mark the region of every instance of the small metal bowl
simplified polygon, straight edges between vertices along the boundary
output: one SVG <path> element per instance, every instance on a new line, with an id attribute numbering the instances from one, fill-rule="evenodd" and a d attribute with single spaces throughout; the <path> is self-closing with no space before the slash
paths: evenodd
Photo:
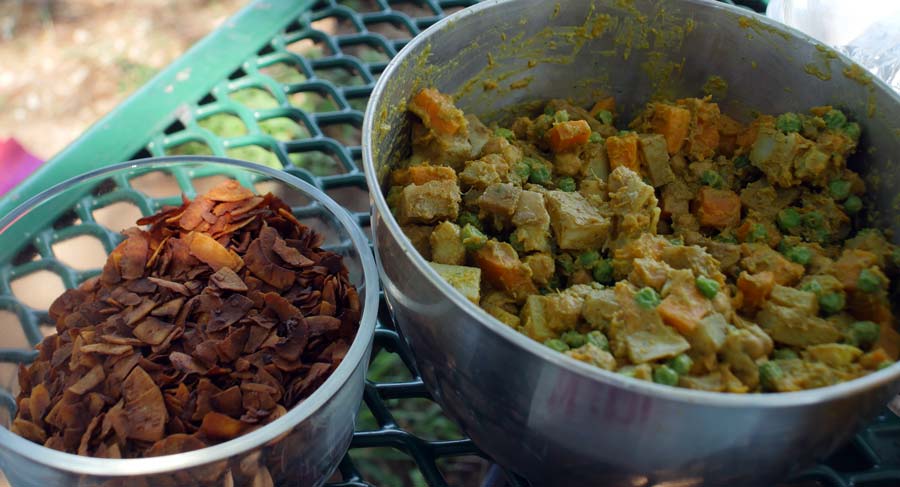
<path id="1" fill-rule="evenodd" d="M 407 44 L 382 73 L 370 99 L 363 129 L 364 164 L 373 200 L 373 224 L 379 269 L 385 294 L 431 394 L 482 450 L 501 464 L 527 477 L 535 485 L 676 486 L 772 485 L 790 471 L 827 456 L 876 415 L 900 388 L 900 364 L 841 385 L 793 393 L 740 395 L 684 390 L 641 381 L 592 367 L 555 352 L 499 322 L 448 285 L 417 252 L 392 215 L 382 192 L 392 165 L 409 155 L 409 120 L 405 104 L 418 89 L 431 86 L 455 96 L 458 107 L 488 122 L 509 122 L 511 114 L 537 100 L 564 98 L 584 107 L 608 94 L 616 97 L 620 120 L 629 121 L 650 98 L 714 95 L 725 113 L 747 122 L 755 109 L 763 113 L 802 111 L 823 103 L 837 105 L 863 126 L 862 150 L 852 165 L 867 179 L 870 224 L 900 231 L 896 202 L 900 146 L 895 128 L 900 117 L 900 97 L 845 58 L 807 36 L 745 10 L 705 0 L 658 1 L 654 0 L 487 0 L 439 22 Z"/>
<path id="2" fill-rule="evenodd" d="M 14 278 L 39 270 L 55 272 L 69 288 L 97 273 L 100 269 L 80 270 L 76 262 L 65 263 L 49 251 L 54 243 L 86 234 L 101 241 L 105 250 L 99 261 L 117 244 L 121 229 L 134 225 L 137 216 L 152 214 L 164 204 L 180 204 L 182 192 L 192 198 L 225 178 L 232 178 L 259 193 L 273 192 L 290 205 L 297 219 L 326 236 L 324 247 L 342 255 L 352 283 L 358 288 L 363 306 L 359 330 L 343 362 L 313 394 L 271 424 L 229 441 L 191 452 L 144 459 L 106 459 L 78 456 L 46 448 L 11 433 L 7 428 L 14 416 L 15 380 L 0 390 L 0 468 L 13 486 L 102 485 L 229 485 L 225 476 L 229 469 L 269 485 L 321 485 L 330 477 L 349 447 L 361 398 L 374 335 L 379 289 L 374 259 L 365 236 L 346 211 L 317 188 L 289 174 L 250 163 L 214 157 L 169 157 L 128 162 L 102 168 L 64 182 L 34 197 L 0 219 L 0 261 Z M 1 297 L 4 308 L 15 310 L 32 346 L 41 338 L 37 323 L 46 323 L 46 312 L 30 309 L 9 295 Z M 0 348 L 0 360 L 29 361 L 35 354 L 30 348 Z M 28 244 L 34 245 L 40 259 L 30 259 Z M 0 330 L 7 330 L 18 323 L 0 323 Z M 74 255 L 75 259 L 90 259 L 87 255 Z M 41 293 L 41 289 L 28 289 L 24 292 Z"/>

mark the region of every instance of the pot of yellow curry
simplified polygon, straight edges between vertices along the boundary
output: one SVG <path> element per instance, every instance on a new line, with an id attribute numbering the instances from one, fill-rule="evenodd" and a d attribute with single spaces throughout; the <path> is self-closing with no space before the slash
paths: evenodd
<path id="1" fill-rule="evenodd" d="M 894 292 L 900 266 L 896 188 L 900 104 L 896 94 L 843 57 L 803 35 L 740 9 L 703 1 L 561 1 L 486 1 L 440 22 L 415 39 L 386 68 L 373 92 L 364 127 L 364 166 L 373 196 L 373 231 L 386 297 L 433 396 L 484 452 L 537 485 L 768 485 L 832 451 L 881 410 L 900 387 Z"/>

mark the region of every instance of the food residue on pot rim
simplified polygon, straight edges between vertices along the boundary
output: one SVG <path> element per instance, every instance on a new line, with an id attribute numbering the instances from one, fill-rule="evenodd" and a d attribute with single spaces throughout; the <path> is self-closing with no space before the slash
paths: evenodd
<path id="1" fill-rule="evenodd" d="M 709 95 L 720 98 L 724 98 L 726 96 L 728 88 L 728 84 L 721 76 L 713 75 L 707 79 L 706 83 L 702 86 L 703 93 Z"/>

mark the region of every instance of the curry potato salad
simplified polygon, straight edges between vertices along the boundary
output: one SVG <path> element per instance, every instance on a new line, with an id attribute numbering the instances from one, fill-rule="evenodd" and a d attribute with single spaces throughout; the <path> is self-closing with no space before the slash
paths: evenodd
<path id="1" fill-rule="evenodd" d="M 864 181 L 846 166 L 847 157 L 856 150 L 861 127 L 830 106 L 814 107 L 806 114 L 760 115 L 747 126 L 723 114 L 709 98 L 648 103 L 625 131 L 615 127 L 615 99 L 601 99 L 590 110 L 554 99 L 535 117 L 519 117 L 509 127 L 488 126 L 455 107 L 451 97 L 429 88 L 415 94 L 408 105 L 412 118 L 412 156 L 389 174 L 388 204 L 414 246 L 448 282 L 498 320 L 553 349 L 603 369 L 671 386 L 736 393 L 798 391 L 847 381 L 891 364 L 897 358 L 899 338 L 888 299 L 889 276 L 898 270 L 900 251 L 878 230 L 859 227 Z"/>

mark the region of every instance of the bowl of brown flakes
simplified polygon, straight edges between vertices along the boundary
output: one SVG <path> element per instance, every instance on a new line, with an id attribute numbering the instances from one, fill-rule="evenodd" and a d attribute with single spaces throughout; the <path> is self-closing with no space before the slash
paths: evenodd
<path id="1" fill-rule="evenodd" d="M 19 362 L 14 374 L 0 372 L 0 468 L 12 485 L 321 485 L 332 475 L 350 443 L 372 345 L 378 305 L 378 280 L 368 241 L 350 214 L 317 188 L 285 172 L 238 161 L 205 157 L 146 159 L 114 165 L 79 176 L 39 194 L 0 219 L 0 264 L 4 274 L 0 300 L 16 319 L 0 321 L 2 335 L 26 336 L 28 343 L 12 347 L 0 339 L 0 362 Z M 40 273 L 55 275 L 66 289 L 60 294 L 47 285 L 21 283 Z M 41 310 L 40 295 L 52 294 Z"/>

